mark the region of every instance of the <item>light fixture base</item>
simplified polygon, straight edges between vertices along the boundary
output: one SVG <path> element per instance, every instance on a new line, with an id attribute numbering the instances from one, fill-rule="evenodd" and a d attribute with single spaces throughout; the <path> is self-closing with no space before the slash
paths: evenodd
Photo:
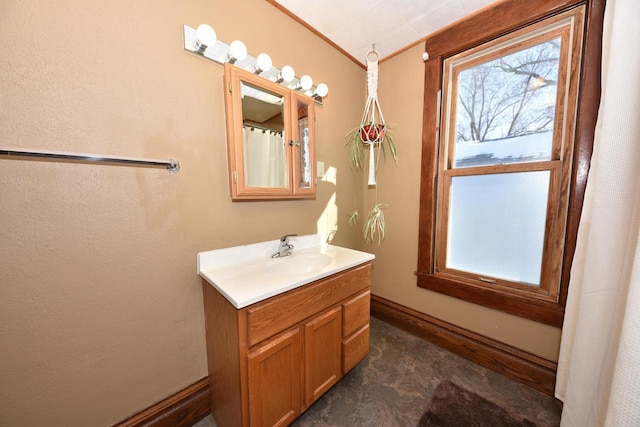
<path id="1" fill-rule="evenodd" d="M 254 72 L 257 62 L 257 58 L 248 54 L 245 58 L 236 60 L 228 56 L 230 45 L 225 43 L 218 39 L 211 46 L 207 46 L 203 49 L 196 48 L 197 36 L 197 30 L 187 25 L 183 25 L 184 49 L 189 52 L 201 57 L 219 64 L 230 63 L 238 67 L 249 71 Z M 301 78 L 294 77 L 288 82 L 280 76 L 282 70 L 274 66 L 268 70 L 260 71 L 260 76 L 273 81 L 291 89 L 298 87 L 301 83 Z M 311 94 L 317 94 L 317 89 L 316 85 L 305 91 Z M 312 96 L 317 104 L 323 105 L 322 97 Z"/>

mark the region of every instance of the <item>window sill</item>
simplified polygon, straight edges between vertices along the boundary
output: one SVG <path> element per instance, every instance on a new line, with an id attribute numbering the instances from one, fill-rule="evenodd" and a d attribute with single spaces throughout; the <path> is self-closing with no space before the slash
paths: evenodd
<path id="1" fill-rule="evenodd" d="M 500 289 L 489 289 L 485 286 L 480 286 L 464 283 L 423 272 L 416 272 L 418 287 L 430 290 L 490 308 L 560 328 L 561 329 L 564 315 L 564 307 L 556 302 L 537 299 L 518 293 Z"/>

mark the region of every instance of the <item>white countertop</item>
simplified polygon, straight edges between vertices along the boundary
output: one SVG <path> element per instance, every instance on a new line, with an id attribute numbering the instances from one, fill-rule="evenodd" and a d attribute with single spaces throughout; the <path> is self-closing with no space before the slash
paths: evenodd
<path id="1" fill-rule="evenodd" d="M 235 307 L 239 309 L 279 294 L 372 260 L 376 257 L 372 254 L 327 244 L 321 234 L 289 237 L 289 243 L 294 245 L 291 256 L 279 258 L 270 258 L 279 248 L 279 240 L 270 241 L 198 253 L 197 258 L 197 273 L 230 301 Z M 287 263 L 305 263 L 309 259 L 314 260 L 321 259 L 322 263 L 308 272 L 293 273 L 280 271 L 278 266 Z"/>

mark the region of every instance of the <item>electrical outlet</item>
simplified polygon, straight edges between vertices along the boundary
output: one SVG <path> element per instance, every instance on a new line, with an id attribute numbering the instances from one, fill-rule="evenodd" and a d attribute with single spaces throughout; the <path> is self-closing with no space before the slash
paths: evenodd
<path id="1" fill-rule="evenodd" d="M 324 162 L 321 161 L 317 161 L 317 177 L 321 178 L 322 177 L 324 176 L 325 171 L 324 166 Z"/>

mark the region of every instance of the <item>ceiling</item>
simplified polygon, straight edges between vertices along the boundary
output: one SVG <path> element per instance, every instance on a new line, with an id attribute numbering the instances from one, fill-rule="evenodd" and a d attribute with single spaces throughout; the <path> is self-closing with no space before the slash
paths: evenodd
<path id="1" fill-rule="evenodd" d="M 367 53 L 371 51 L 373 44 L 381 60 L 418 43 L 428 35 L 449 24 L 486 6 L 497 0 L 267 0 L 274 5 L 329 41 L 357 62 L 365 65 Z"/>

